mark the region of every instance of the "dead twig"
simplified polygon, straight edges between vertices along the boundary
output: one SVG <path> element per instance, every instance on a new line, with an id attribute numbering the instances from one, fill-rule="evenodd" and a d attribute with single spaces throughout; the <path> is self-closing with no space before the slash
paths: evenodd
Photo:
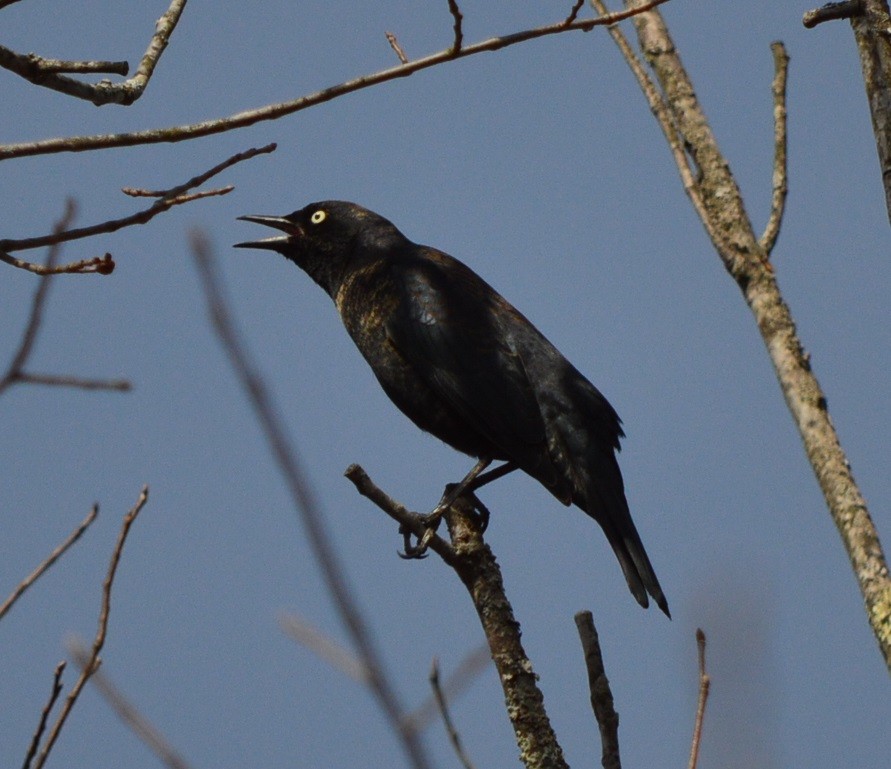
<path id="1" fill-rule="evenodd" d="M 488 645 L 482 643 L 478 648 L 468 653 L 443 683 L 441 688 L 444 694 L 448 699 L 453 700 L 471 684 L 483 669 L 492 664 L 491 656 Z M 431 695 L 417 707 L 405 716 L 405 721 L 413 730 L 420 731 L 428 727 L 436 715 L 438 707 L 435 695 Z"/>
<path id="2" fill-rule="evenodd" d="M 774 157 L 771 210 L 767 224 L 759 242 L 768 257 L 775 246 L 784 214 L 787 191 L 787 132 L 786 87 L 789 59 L 783 43 L 778 41 L 771 44 L 775 67 L 775 74 L 772 86 L 774 102 Z"/>
<path id="3" fill-rule="evenodd" d="M 111 594 L 114 580 L 126 540 L 133 523 L 148 500 L 148 487 L 144 486 L 134 506 L 124 517 L 117 541 L 113 550 L 108 569 L 103 585 L 102 598 L 97 630 L 88 659 L 67 698 L 37 758 L 34 769 L 42 769 L 67 719 L 87 681 L 96 671 L 101 663 L 99 656 L 105 642 L 111 606 Z"/>
<path id="4" fill-rule="evenodd" d="M 408 64 L 408 59 L 395 34 L 391 32 L 386 32 L 385 35 L 388 42 L 391 47 L 396 54 L 402 64 Z"/>
<path id="5" fill-rule="evenodd" d="M 172 0 L 168 10 L 156 23 L 154 34 L 134 76 L 123 82 L 115 83 L 105 80 L 92 84 L 69 77 L 61 73 L 111 73 L 125 75 L 130 71 L 127 62 L 80 61 L 76 62 L 48 59 L 32 54 L 20 54 L 0 45 L 0 65 L 34 84 L 91 102 L 98 106 L 112 103 L 126 106 L 135 102 L 146 89 L 159 59 L 166 47 L 186 4 L 186 0 Z M 0 3 L 0 9 L 9 3 Z"/>
<path id="6" fill-rule="evenodd" d="M 435 696 L 449 739 L 458 758 L 465 769 L 475 769 L 474 765 L 464 749 L 459 735 L 452 720 L 445 695 L 441 686 L 438 661 L 435 657 L 432 662 L 429 680 Z"/>
<path id="7" fill-rule="evenodd" d="M 409 531 L 419 539 L 425 536 L 431 536 L 429 543 L 429 548 L 441 556 L 446 563 L 454 566 L 455 552 L 451 545 L 439 535 L 429 535 L 428 525 L 422 517 L 410 511 L 379 488 L 370 478 L 361 466 L 352 463 L 347 469 L 344 474 L 355 486 L 359 494 L 369 499 L 380 509 L 400 524 L 400 532 Z"/>
<path id="8" fill-rule="evenodd" d="M 325 529 L 320 507 L 304 473 L 278 412 L 234 325 L 218 279 L 209 243 L 201 233 L 193 232 L 191 243 L 214 329 L 242 386 L 247 394 L 270 448 L 287 484 L 294 505 L 299 514 L 336 607 L 368 672 L 370 687 L 395 732 L 400 738 L 406 754 L 414 767 L 421 769 L 427 767 L 429 763 L 418 736 L 403 727 L 403 711 L 389 678 L 385 673 L 382 659 L 370 636 L 356 600 L 346 582 L 343 569 L 330 538 Z"/>
<path id="9" fill-rule="evenodd" d="M 448 0 L 448 4 L 449 10 L 453 18 L 453 27 L 454 37 L 453 44 L 451 49 L 452 55 L 456 55 L 460 52 L 463 40 L 463 31 L 462 27 L 463 21 L 463 15 L 456 0 Z"/>
<path id="10" fill-rule="evenodd" d="M 4 617 L 24 592 L 34 584 L 69 548 L 75 544 L 96 518 L 98 514 L 98 505 L 94 505 L 91 510 L 84 519 L 61 544 L 56 547 L 44 561 L 40 564 L 26 577 L 22 580 L 0 607 L 0 620 Z"/>
<path id="11" fill-rule="evenodd" d="M 0 251 L 15 251 L 36 248 L 113 232 L 129 226 L 146 223 L 158 215 L 173 207 L 206 197 L 226 194 L 234 189 L 231 185 L 209 191 L 189 192 L 214 176 L 236 164 L 260 155 L 275 151 L 277 145 L 272 143 L 259 148 L 254 148 L 236 154 L 206 171 L 176 186 L 164 191 L 142 191 L 136 194 L 159 198 L 148 208 L 122 218 L 110 220 L 91 226 L 56 232 L 50 235 L 21 239 L 10 239 L 0 240 Z M 124 188 L 128 195 L 133 195 L 133 188 Z"/>
<path id="12" fill-rule="evenodd" d="M 702 728 L 705 710 L 710 688 L 710 678 L 706 671 L 705 660 L 706 638 L 704 633 L 701 629 L 697 629 L 696 636 L 698 651 L 699 683 L 699 690 L 689 764 L 687 769 L 696 769 L 699 755 L 702 733 Z"/>
<path id="13" fill-rule="evenodd" d="M 601 763 L 604 769 L 621 769 L 618 735 L 619 715 L 615 712 L 613 697 L 605 671 L 599 640 L 591 611 L 581 611 L 574 616 L 584 655 L 588 678 L 591 705 L 599 728 L 601 739 Z"/>
<path id="14" fill-rule="evenodd" d="M 63 688 L 61 679 L 66 663 L 63 659 L 57 666 L 54 672 L 53 681 L 53 685 L 50 696 L 42 711 L 38 725 L 34 733 L 23 763 L 23 769 L 29 769 L 31 763 L 39 747 L 50 714 Z"/>
<path id="15" fill-rule="evenodd" d="M 169 769 L 189 769 L 189 765 L 169 743 L 161 732 L 135 707 L 101 669 L 95 669 L 89 680 L 118 717 L 158 758 Z M 77 639 L 72 639 L 68 644 L 69 651 L 82 672 L 88 669 L 91 656 L 90 651 Z"/>
<path id="16" fill-rule="evenodd" d="M 278 622 L 283 631 L 296 642 L 312 651 L 334 668 L 339 670 L 358 683 L 368 683 L 370 676 L 366 665 L 357 657 L 348 650 L 305 620 L 294 614 L 281 615 Z"/>
<path id="17" fill-rule="evenodd" d="M 633 8 L 590 19 L 578 20 L 566 25 L 565 19 L 550 25 L 521 31 L 463 46 L 455 53 L 453 45 L 442 51 L 375 73 L 361 76 L 296 99 L 238 113 L 225 118 L 203 121 L 195 124 L 151 129 L 129 133 L 67 137 L 0 146 L 0 161 L 20 157 L 67 152 L 76 152 L 110 148 L 183 141 L 233 130 L 263 121 L 276 119 L 381 83 L 412 75 L 416 72 L 448 62 L 485 52 L 498 50 L 546 36 L 573 31 L 588 31 L 597 26 L 610 25 L 660 5 L 669 0 L 649 0 Z"/>
<path id="18" fill-rule="evenodd" d="M 573 23 L 576 19 L 580 10 L 584 3 L 584 0 L 576 0 L 568 16 L 564 21 L 564 25 L 569 25 Z"/>
<path id="19" fill-rule="evenodd" d="M 812 28 L 822 23 L 829 21 L 850 18 L 862 14 L 863 10 L 863 0 L 845 0 L 842 2 L 832 2 L 818 8 L 807 11 L 803 14 L 802 23 L 807 28 Z"/>

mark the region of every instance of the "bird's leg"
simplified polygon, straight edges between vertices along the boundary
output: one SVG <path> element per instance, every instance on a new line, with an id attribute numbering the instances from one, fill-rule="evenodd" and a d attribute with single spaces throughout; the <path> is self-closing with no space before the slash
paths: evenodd
<path id="1" fill-rule="evenodd" d="M 494 461 L 488 457 L 482 457 L 459 483 L 448 485 L 440 501 L 432 512 L 422 517 L 425 530 L 415 546 L 410 544 L 411 532 L 403 528 L 399 529 L 404 538 L 404 552 L 399 554 L 405 558 L 423 558 L 446 510 L 463 494 L 468 494 L 475 510 L 479 516 L 482 532 L 487 528 L 490 516 L 489 511 L 476 495 L 475 490 L 517 469 L 517 465 L 510 461 L 488 472 L 482 472 Z"/>

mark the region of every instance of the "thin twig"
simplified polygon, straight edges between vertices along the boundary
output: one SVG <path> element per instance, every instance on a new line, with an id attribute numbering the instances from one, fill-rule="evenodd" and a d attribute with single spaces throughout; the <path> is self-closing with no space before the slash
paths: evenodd
<path id="1" fill-rule="evenodd" d="M 94 505 L 83 521 L 77 526 L 61 544 L 56 547 L 44 561 L 35 568 L 33 572 L 22 580 L 0 607 L 0 619 L 2 619 L 26 590 L 32 586 L 69 548 L 75 544 L 96 518 L 98 514 L 98 505 Z"/>
<path id="2" fill-rule="evenodd" d="M 49 250 L 46 265 L 49 271 L 39 281 L 32 300 L 30 314 L 19 347 L 14 355 L 5 375 L 0 380 L 0 395 L 23 374 L 25 364 L 30 356 L 41 324 L 45 305 L 51 280 L 52 270 L 58 257 L 59 249 L 58 243 L 54 243 Z M 65 230 L 69 225 L 76 211 L 76 207 L 73 201 L 69 199 L 66 203 L 66 207 L 62 216 L 53 229 L 53 235 L 57 235 Z"/>
<path id="3" fill-rule="evenodd" d="M 857 579 L 865 604 L 866 614 L 887 666 L 891 671 L 891 577 L 875 523 L 858 486 L 827 407 L 827 401 L 797 331 L 790 308 L 783 297 L 769 261 L 756 236 L 732 171 L 718 144 L 662 16 L 656 9 L 633 18 L 639 44 L 658 82 L 698 170 L 697 186 L 704 209 L 704 223 L 722 264 L 738 286 L 753 316 L 773 365 L 788 408 L 803 441 L 806 452 Z M 882 93 L 888 93 L 891 76 L 869 66 L 865 69 L 867 81 Z M 891 212 L 891 151 L 884 152 L 891 144 L 879 141 L 882 168 L 886 170 L 888 206 Z M 880 116 L 873 125 L 887 137 L 887 121 Z M 866 22 L 861 18 L 851 20 L 857 38 L 857 26 Z M 885 51 L 888 41 L 874 40 Z M 883 61 L 891 74 L 891 57 Z M 864 0 L 869 3 L 881 3 L 885 0 Z M 890 101 L 879 99 L 880 107 Z"/>
<path id="4" fill-rule="evenodd" d="M 764 232 L 759 241 L 766 254 L 770 255 L 776 243 L 783 218 L 787 193 L 787 133 L 786 88 L 789 59 L 783 43 L 778 41 L 771 44 L 775 68 L 775 74 L 772 86 L 774 102 L 774 164 L 773 168 L 771 212 Z"/>
<path id="5" fill-rule="evenodd" d="M 457 53 L 451 48 L 375 73 L 358 77 L 296 99 L 238 113 L 225 118 L 203 121 L 189 125 L 150 129 L 129 133 L 67 137 L 0 146 L 0 161 L 18 157 L 67 152 L 77 152 L 109 148 L 182 141 L 229 131 L 263 121 L 276 119 L 378 84 L 407 76 L 431 67 L 484 52 L 497 50 L 539 38 L 571 31 L 588 31 L 597 26 L 610 25 L 662 4 L 669 0 L 650 0 L 635 7 L 596 18 L 578 20 L 568 25 L 562 20 L 553 24 L 489 39 L 462 47 Z"/>
<path id="6" fill-rule="evenodd" d="M 0 240 L 0 250 L 12 251 L 30 249 L 113 232 L 126 227 L 146 223 L 159 214 L 164 212 L 175 206 L 187 203 L 205 197 L 226 194 L 234 189 L 231 185 L 222 188 L 200 192 L 188 192 L 209 179 L 234 165 L 262 154 L 273 152 L 277 145 L 272 143 L 259 148 L 254 148 L 236 154 L 206 171 L 153 197 L 159 197 L 149 208 L 124 217 L 81 228 L 56 232 L 51 235 L 20 239 L 12 239 Z"/>
<path id="7" fill-rule="evenodd" d="M 583 651 L 587 671 L 591 703 L 599 729 L 601 740 L 601 763 L 604 769 L 621 769 L 618 734 L 619 717 L 615 710 L 613 697 L 605 671 L 599 640 L 591 611 L 581 611 L 574 616 Z"/>
<path id="8" fill-rule="evenodd" d="M 584 0 L 576 0 L 569 14 L 564 22 L 565 25 L 569 25 L 573 23 L 576 19 L 580 10 L 584 3 Z"/>
<path id="9" fill-rule="evenodd" d="M 454 39 L 451 51 L 453 56 L 460 52 L 463 40 L 463 31 L 462 27 L 463 21 L 463 15 L 456 0 L 448 0 L 448 7 L 454 21 L 453 27 L 454 35 Z"/>
<path id="10" fill-rule="evenodd" d="M 434 657 L 429 678 L 449 739 L 458 758 L 465 769 L 475 769 L 474 765 L 464 749 L 459 735 L 452 720 L 445 695 L 440 684 L 439 666 L 438 660 Z"/>
<path id="11" fill-rule="evenodd" d="M 842 2 L 832 2 L 818 8 L 807 11 L 803 15 L 802 23 L 807 28 L 812 28 L 822 23 L 829 21 L 850 18 L 862 14 L 863 10 L 863 0 L 845 0 Z"/>
<path id="12" fill-rule="evenodd" d="M 443 692 L 448 699 L 453 700 L 469 686 L 476 678 L 480 672 L 492 664 L 491 654 L 487 644 L 481 644 L 477 649 L 473 650 L 466 655 L 442 685 Z M 431 694 L 426 700 L 405 716 L 405 720 L 413 729 L 420 731 L 426 728 L 432 721 L 436 715 L 438 708 L 435 696 Z"/>
<path id="13" fill-rule="evenodd" d="M 691 165 L 691 158 L 687 151 L 684 140 L 678 130 L 675 118 L 670 107 L 636 55 L 624 34 L 618 26 L 609 26 L 608 31 L 638 82 L 648 104 L 663 132 L 679 172 L 684 190 L 698 214 L 708 234 L 713 241 L 722 239 L 720 234 L 712 224 L 707 214 L 698 184 L 697 175 Z M 602 0 L 591 0 L 591 4 L 603 19 L 609 13 Z"/>
<path id="14" fill-rule="evenodd" d="M 352 464 L 347 469 L 344 474 L 354 485 L 359 493 L 370 500 L 380 509 L 400 524 L 400 530 L 405 529 L 410 531 L 420 539 L 429 531 L 428 526 L 422 517 L 410 511 L 387 494 L 374 483 L 359 464 Z M 454 564 L 455 554 L 454 550 L 450 544 L 440 536 L 433 534 L 428 544 L 431 549 L 442 557 L 444 561 L 450 565 Z"/>
<path id="15" fill-rule="evenodd" d="M 710 678 L 706 671 L 705 659 L 706 641 L 705 634 L 701 629 L 697 629 L 696 636 L 698 651 L 699 681 L 699 693 L 691 748 L 691 752 L 688 769 L 696 769 L 699 755 L 702 733 L 702 728 L 706 705 L 710 688 Z"/>
<path id="16" fill-rule="evenodd" d="M 368 683 L 370 676 L 367 666 L 355 655 L 305 620 L 293 614 L 279 616 L 279 624 L 283 631 L 296 642 L 312 651 L 333 667 L 359 683 Z"/>
<path id="17" fill-rule="evenodd" d="M 53 685 L 50 696 L 42 711 L 38 725 L 34 733 L 23 763 L 23 769 L 28 769 L 35 756 L 47 724 L 48 718 L 63 688 L 61 679 L 66 663 L 63 659 L 57 666 L 54 672 Z"/>
<path id="18" fill-rule="evenodd" d="M 38 756 L 34 769 L 42 769 L 69 715 L 86 683 L 98 668 L 101 663 L 99 656 L 105 642 L 111 606 L 111 592 L 116 572 L 128 534 L 133 523 L 148 500 L 148 487 L 144 486 L 134 506 L 124 517 L 117 541 L 114 547 L 106 576 L 103 583 L 102 598 L 97 630 L 88 659 L 68 696 L 56 721 L 51 730 L 43 747 Z"/>
<path id="19" fill-rule="evenodd" d="M 52 266 L 42 265 L 13 257 L 0 249 L 0 260 L 12 266 L 40 275 L 99 273 L 105 275 L 111 274 L 116 266 L 111 254 L 107 253 L 101 257 L 93 257 L 61 265 Z"/>
<path id="20" fill-rule="evenodd" d="M 164 736 L 148 719 L 145 715 L 135 707 L 102 670 L 96 669 L 91 676 L 90 681 L 124 724 L 154 753 L 164 765 L 170 769 L 189 769 L 189 764 L 170 744 Z M 73 639 L 68 642 L 69 651 L 82 672 L 86 671 L 90 663 L 90 651 L 77 639 Z"/>
<path id="21" fill-rule="evenodd" d="M 98 106 L 111 103 L 129 106 L 141 96 L 148 84 L 159 59 L 166 47 L 186 4 L 186 0 L 172 0 L 168 10 L 156 23 L 154 34 L 133 77 L 118 84 L 104 79 L 94 85 L 66 76 L 61 72 L 115 72 L 125 76 L 129 68 L 126 62 L 59 62 L 42 58 L 33 54 L 19 54 L 0 45 L 0 65 L 14 72 L 30 82 L 71 96 L 89 101 Z"/>
<path id="22" fill-rule="evenodd" d="M 295 508 L 299 513 L 328 588 L 340 615 L 369 673 L 370 686 L 392 727 L 400 738 L 404 749 L 413 766 L 420 769 L 429 765 L 418 735 L 405 729 L 402 722 L 403 711 L 393 687 L 385 673 L 382 659 L 370 636 L 357 602 L 347 584 L 342 567 L 332 542 L 325 529 L 320 507 L 302 468 L 276 408 L 234 325 L 218 279 L 210 247 L 202 233 L 193 232 L 191 243 L 213 325 L 234 370 L 248 396 L 267 441 L 287 484 Z"/>
<path id="23" fill-rule="evenodd" d="M 26 373 L 17 375 L 16 382 L 26 384 L 35 384 L 48 386 L 69 387 L 89 391 L 99 390 L 117 392 L 128 392 L 133 389 L 132 384 L 129 380 L 119 379 L 100 379 L 61 375 Z"/>
<path id="24" fill-rule="evenodd" d="M 386 39 L 393 50 L 396 54 L 402 64 L 408 64 L 408 59 L 395 34 L 391 32 L 385 32 Z"/>

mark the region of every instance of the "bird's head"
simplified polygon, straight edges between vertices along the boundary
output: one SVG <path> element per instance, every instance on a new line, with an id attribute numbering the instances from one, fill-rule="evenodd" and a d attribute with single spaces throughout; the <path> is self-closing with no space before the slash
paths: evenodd
<path id="1" fill-rule="evenodd" d="M 305 271 L 333 297 L 346 274 L 371 258 L 377 258 L 392 246 L 405 241 L 404 237 L 390 221 L 356 204 L 343 201 L 323 201 L 310 204 L 285 216 L 246 215 L 238 219 L 273 227 L 285 234 L 234 245 L 238 248 L 256 248 L 276 251 L 292 261 Z"/>

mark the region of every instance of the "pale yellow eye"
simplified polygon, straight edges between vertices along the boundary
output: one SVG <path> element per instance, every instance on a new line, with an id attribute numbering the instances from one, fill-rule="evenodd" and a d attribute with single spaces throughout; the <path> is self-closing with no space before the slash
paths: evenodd
<path id="1" fill-rule="evenodd" d="M 324 210 L 317 210 L 311 215 L 310 219 L 311 223 L 315 224 L 319 224 L 325 220 L 327 215 Z"/>

